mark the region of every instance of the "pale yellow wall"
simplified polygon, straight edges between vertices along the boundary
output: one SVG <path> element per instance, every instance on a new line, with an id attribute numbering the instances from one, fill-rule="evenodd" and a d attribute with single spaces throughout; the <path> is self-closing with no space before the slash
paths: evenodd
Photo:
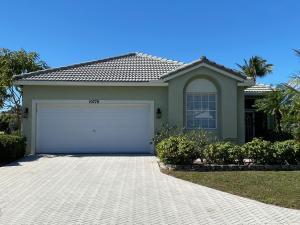
<path id="1" fill-rule="evenodd" d="M 154 100 L 154 112 L 158 108 L 160 108 L 162 112 L 162 118 L 158 120 L 154 114 L 155 130 L 160 128 L 161 124 L 167 123 L 168 110 L 167 91 L 167 87 L 81 87 L 69 86 L 65 87 L 61 86 L 24 86 L 23 93 L 23 105 L 29 109 L 29 114 L 27 119 L 23 119 L 23 132 L 26 137 L 27 141 L 27 152 L 30 153 L 31 143 L 31 128 L 32 104 L 32 100 L 87 100 L 91 99 L 110 100 Z"/>
<path id="2" fill-rule="evenodd" d="M 186 73 L 182 75 L 170 80 L 168 88 L 169 108 L 169 123 L 173 124 L 179 127 L 185 127 L 185 101 L 184 94 L 186 85 L 191 81 L 198 78 L 203 79 L 207 79 L 213 83 L 216 87 L 218 92 L 217 97 L 217 117 L 217 128 L 214 132 L 217 134 L 220 139 L 229 139 L 238 140 L 238 120 L 241 116 L 238 117 L 238 113 L 240 114 L 241 110 L 237 108 L 238 100 L 237 82 L 233 79 L 225 76 L 209 69 L 202 67 Z"/>

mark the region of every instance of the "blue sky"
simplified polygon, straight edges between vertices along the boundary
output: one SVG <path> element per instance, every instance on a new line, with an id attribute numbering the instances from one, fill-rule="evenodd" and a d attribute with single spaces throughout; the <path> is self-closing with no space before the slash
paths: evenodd
<path id="1" fill-rule="evenodd" d="M 204 54 L 210 59 L 229 67 L 236 68 L 236 63 L 242 63 L 243 59 L 255 55 L 259 55 L 275 65 L 273 74 L 257 81 L 273 84 L 287 81 L 288 77 L 300 69 L 300 59 L 295 56 L 291 49 L 300 48 L 300 0 L 275 1 L 271 0 L 245 0 L 175 1 L 152 0 L 148 1 L 113 0 L 107 1 L 77 0 L 25 1 L 5 0 L 1 2 L 0 25 L 0 47 L 15 49 L 23 48 L 29 51 L 37 51 L 40 55 L 51 67 L 55 67 L 108 57 L 129 52 L 137 51 L 186 62 L 197 60 Z"/>

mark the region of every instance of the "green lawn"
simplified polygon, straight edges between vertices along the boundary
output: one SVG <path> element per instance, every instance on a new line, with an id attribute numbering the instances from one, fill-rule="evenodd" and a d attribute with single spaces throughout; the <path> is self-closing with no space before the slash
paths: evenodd
<path id="1" fill-rule="evenodd" d="M 245 197 L 257 200 L 266 203 L 280 206 L 290 208 L 300 209 L 300 171 L 261 171 L 215 172 L 197 172 L 175 171 L 162 171 L 165 173 L 172 176 L 195 183 Z"/>

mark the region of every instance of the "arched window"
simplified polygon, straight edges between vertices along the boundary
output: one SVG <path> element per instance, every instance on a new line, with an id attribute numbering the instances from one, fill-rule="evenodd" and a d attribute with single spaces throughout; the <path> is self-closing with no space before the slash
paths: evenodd
<path id="1" fill-rule="evenodd" d="M 191 82 L 187 85 L 185 94 L 186 100 L 186 129 L 198 129 L 200 128 L 205 129 L 217 129 L 217 90 L 214 84 L 208 80 L 204 79 L 196 79 Z"/>

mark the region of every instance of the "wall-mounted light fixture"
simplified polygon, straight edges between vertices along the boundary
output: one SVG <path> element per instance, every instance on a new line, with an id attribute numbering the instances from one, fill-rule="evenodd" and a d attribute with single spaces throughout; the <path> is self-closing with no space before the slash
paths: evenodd
<path id="1" fill-rule="evenodd" d="M 29 109 L 27 107 L 23 109 L 22 116 L 24 118 L 28 118 Z"/>
<path id="2" fill-rule="evenodd" d="M 160 108 L 157 108 L 156 114 L 156 118 L 160 119 L 162 116 L 162 112 Z"/>

